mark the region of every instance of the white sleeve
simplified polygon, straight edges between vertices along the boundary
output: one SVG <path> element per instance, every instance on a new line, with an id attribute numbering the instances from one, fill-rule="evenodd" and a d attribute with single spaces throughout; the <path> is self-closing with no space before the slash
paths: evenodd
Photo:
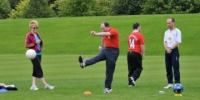
<path id="1" fill-rule="evenodd" d="M 165 30 L 164 37 L 164 42 L 168 41 L 167 40 L 166 32 Z"/>
<path id="2" fill-rule="evenodd" d="M 176 40 L 179 44 L 180 43 L 182 42 L 181 37 L 181 32 L 178 28 L 177 31 L 177 35 Z"/>

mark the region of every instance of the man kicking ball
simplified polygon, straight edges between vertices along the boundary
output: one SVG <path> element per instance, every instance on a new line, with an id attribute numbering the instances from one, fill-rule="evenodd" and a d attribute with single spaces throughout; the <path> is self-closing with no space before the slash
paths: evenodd
<path id="1" fill-rule="evenodd" d="M 115 69 L 117 59 L 119 55 L 119 35 L 118 31 L 114 28 L 110 27 L 109 23 L 108 22 L 105 22 L 101 23 L 100 27 L 102 30 L 102 32 L 99 32 L 91 31 L 91 35 L 96 36 L 101 36 L 102 38 L 101 45 L 99 47 L 100 51 L 98 55 L 90 59 L 86 60 L 81 56 L 78 57 L 78 58 L 80 65 L 81 68 L 85 68 L 87 66 L 92 65 L 100 61 L 106 60 L 106 71 L 105 86 L 104 93 L 110 93 L 112 90 L 111 85 L 113 80 L 113 76 Z"/>

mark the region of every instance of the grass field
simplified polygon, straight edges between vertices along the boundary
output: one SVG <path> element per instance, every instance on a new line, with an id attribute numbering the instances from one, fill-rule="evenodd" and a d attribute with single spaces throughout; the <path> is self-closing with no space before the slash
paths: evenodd
<path id="1" fill-rule="evenodd" d="M 105 71 L 105 67 L 104 62 L 100 62 L 96 64 L 83 69 L 80 68 L 77 62 L 77 55 L 50 55 L 44 54 L 42 64 L 45 77 L 48 83 L 55 86 L 55 90 L 44 90 L 42 85 L 38 80 L 38 87 L 41 88 L 37 91 L 30 91 L 29 89 L 31 85 L 31 80 L 32 66 L 29 60 L 25 58 L 25 54 L 0 54 L 0 62 L 0 81 L 9 84 L 14 84 L 20 90 L 16 91 L 9 91 L 6 93 L 0 93 L 0 100 L 199 100 L 200 96 L 199 94 L 200 90 L 199 91 L 200 85 L 199 87 L 200 80 L 199 76 L 200 64 L 200 56 L 181 56 L 180 60 L 181 66 L 181 81 L 184 87 L 184 92 L 182 93 L 183 97 L 175 97 L 172 89 L 162 89 L 166 84 L 165 70 L 164 65 L 164 56 L 147 56 L 143 61 L 143 65 L 144 69 L 139 80 L 138 80 L 136 84 L 138 86 L 131 88 L 127 88 L 127 71 L 126 56 L 119 56 L 114 76 L 113 86 L 112 84 L 113 91 L 109 94 L 103 94 Z M 83 92 L 87 90 L 92 91 L 92 95 L 84 95 Z M 163 94 L 159 94 L 158 92 L 160 89 L 166 92 Z M 92 55 L 83 55 L 89 58 L 94 56 Z"/>
<path id="2" fill-rule="evenodd" d="M 176 20 L 176 26 L 181 30 L 182 34 L 182 42 L 180 46 L 180 51 L 181 55 L 187 55 L 185 56 L 191 55 L 195 56 L 200 55 L 199 49 L 200 47 L 199 42 L 200 33 L 199 35 L 200 30 L 199 26 L 200 20 L 200 14 L 164 14 L 162 15 L 143 15 L 121 16 L 109 16 L 87 17 L 76 17 L 54 18 L 36 18 L 39 22 L 39 28 L 38 30 L 41 35 L 43 40 L 44 40 L 44 44 L 43 53 L 46 54 L 88 54 L 92 55 L 96 54 L 97 47 L 100 45 L 100 37 L 95 37 L 90 35 L 90 30 L 100 31 L 100 23 L 104 21 L 108 21 L 112 27 L 117 28 L 120 34 L 120 54 L 125 56 L 127 49 L 127 38 L 129 34 L 132 30 L 132 24 L 135 22 L 139 22 L 142 28 L 141 32 L 144 34 L 146 50 L 146 55 L 163 55 L 163 44 L 164 32 L 167 28 L 166 23 L 166 19 L 173 16 Z M 8 19 L 4 20 L 0 20 L 0 47 L 4 47 L 0 49 L 0 54 L 24 54 L 25 50 L 24 45 L 24 39 L 25 35 L 29 30 L 28 24 L 31 19 Z"/>
<path id="3" fill-rule="evenodd" d="M 199 24 L 200 20 L 200 14 L 166 14 L 164 15 L 143 15 L 121 16 L 109 16 L 87 17 L 76 17 L 54 18 L 36 18 L 39 22 L 39 32 L 41 35 L 44 42 L 43 55 L 43 59 L 42 64 L 45 78 L 48 83 L 55 86 L 55 90 L 44 90 L 42 85 L 38 80 L 38 87 L 41 88 L 37 91 L 30 91 L 32 67 L 31 62 L 25 58 L 25 54 L 24 39 L 25 35 L 29 30 L 28 24 L 31 19 L 12 19 L 0 20 L 0 82 L 4 82 L 7 84 L 15 84 L 19 91 L 10 91 L 6 93 L 0 93 L 0 100 L 123 100 L 121 99 L 128 100 L 199 100 L 200 96 L 199 94 L 200 90 L 200 80 L 199 76 L 200 64 L 199 40 L 200 32 Z M 110 94 L 103 94 L 105 71 L 105 66 L 104 62 L 101 62 L 83 69 L 80 68 L 76 57 L 81 54 L 88 58 L 92 57 L 98 52 L 97 48 L 100 43 L 100 38 L 92 36 L 88 33 L 92 30 L 100 31 L 99 25 L 103 21 L 108 21 L 111 25 L 119 30 L 120 36 L 120 54 L 115 71 L 113 85 L 112 84 L 113 92 Z M 184 92 L 182 93 L 183 97 L 174 97 L 173 89 L 164 90 L 163 88 L 167 83 L 164 61 L 163 35 L 165 30 L 167 29 L 166 24 L 166 19 L 173 16 L 176 20 L 176 25 L 182 32 L 182 43 L 180 46 L 181 81 L 184 87 Z M 143 62 L 144 69 L 139 80 L 136 83 L 137 86 L 132 88 L 128 88 L 127 83 L 127 66 L 126 62 L 127 44 L 127 36 L 132 30 L 132 26 L 133 22 L 140 22 L 142 27 L 142 32 L 145 38 L 146 57 Z M 93 95 L 84 95 L 83 92 L 88 90 L 91 91 Z M 165 91 L 165 94 L 158 94 L 159 90 Z"/>

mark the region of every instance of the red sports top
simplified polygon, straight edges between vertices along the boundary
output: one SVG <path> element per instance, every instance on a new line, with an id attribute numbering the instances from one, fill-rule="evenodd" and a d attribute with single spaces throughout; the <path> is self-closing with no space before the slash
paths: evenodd
<path id="1" fill-rule="evenodd" d="M 110 32 L 111 35 L 109 36 L 103 36 L 104 47 L 110 47 L 115 48 L 119 48 L 119 36 L 118 31 L 114 28 L 110 28 L 108 32 Z"/>
<path id="2" fill-rule="evenodd" d="M 141 45 L 144 45 L 144 39 L 143 35 L 139 32 L 134 32 L 130 33 L 130 34 L 128 38 L 128 49 L 129 51 L 133 51 L 137 52 L 141 54 Z"/>

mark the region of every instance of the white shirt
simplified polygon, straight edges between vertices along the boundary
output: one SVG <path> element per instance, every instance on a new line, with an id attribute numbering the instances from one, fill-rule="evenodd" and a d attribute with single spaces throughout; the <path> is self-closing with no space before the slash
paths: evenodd
<path id="1" fill-rule="evenodd" d="M 164 41 L 167 45 L 168 48 L 171 48 L 176 42 L 181 43 L 181 31 L 178 29 L 176 28 L 172 30 L 169 29 L 165 31 L 164 37 Z"/>

